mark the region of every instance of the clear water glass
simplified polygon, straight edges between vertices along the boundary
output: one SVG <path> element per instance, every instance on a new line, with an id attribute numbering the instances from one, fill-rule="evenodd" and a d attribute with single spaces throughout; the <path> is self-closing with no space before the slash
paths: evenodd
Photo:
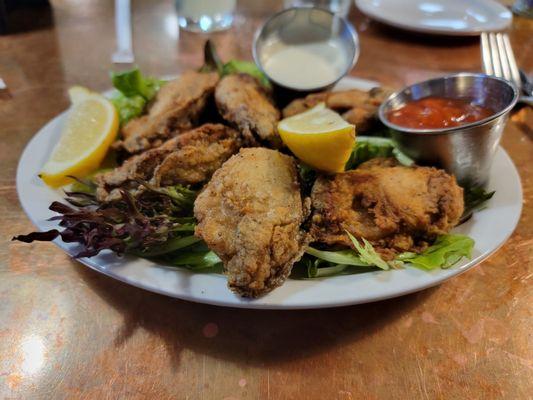
<path id="1" fill-rule="evenodd" d="M 183 29 L 195 32 L 211 32 L 218 31 L 230 28 L 233 22 L 236 0 L 176 0 L 175 2 L 179 26 Z"/>
<path id="2" fill-rule="evenodd" d="M 350 10 L 351 0 L 285 0 L 284 4 L 285 8 L 296 7 L 313 7 L 322 8 L 330 11 L 339 16 L 343 17 L 347 17 L 349 10 Z"/>

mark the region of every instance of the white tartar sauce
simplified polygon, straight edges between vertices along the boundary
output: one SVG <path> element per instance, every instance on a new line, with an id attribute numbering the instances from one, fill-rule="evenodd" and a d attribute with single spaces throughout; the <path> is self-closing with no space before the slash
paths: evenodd
<path id="1" fill-rule="evenodd" d="M 278 83 L 284 86 L 301 90 L 317 88 L 331 84 L 343 74 L 347 66 L 347 56 L 340 40 L 334 38 L 328 40 L 313 42 L 292 44 L 286 43 L 279 39 L 273 39 L 266 43 L 261 55 L 261 63 L 268 76 Z"/>

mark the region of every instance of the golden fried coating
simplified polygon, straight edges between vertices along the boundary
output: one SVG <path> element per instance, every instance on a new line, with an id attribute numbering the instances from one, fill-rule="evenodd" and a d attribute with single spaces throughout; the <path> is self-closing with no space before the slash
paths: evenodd
<path id="1" fill-rule="evenodd" d="M 283 118 L 286 118 L 304 112 L 320 103 L 325 102 L 331 93 L 329 92 L 321 92 L 319 93 L 314 93 L 310 94 L 303 98 L 296 99 L 292 101 L 282 110 Z"/>
<path id="2" fill-rule="evenodd" d="M 194 214 L 198 221 L 195 234 L 203 239 L 212 250 L 222 259 L 228 279 L 228 286 L 235 292 L 246 297 L 256 297 L 266 293 L 281 285 L 290 273 L 293 263 L 302 256 L 307 240 L 307 235 L 300 227 L 308 213 L 307 208 L 301 197 L 294 158 L 282 154 L 277 151 L 264 148 L 248 148 L 231 157 L 214 175 L 195 201 Z"/>
<path id="3" fill-rule="evenodd" d="M 131 157 L 119 167 L 96 177 L 98 199 L 104 201 L 119 195 L 115 188 L 137 188 L 139 180 L 148 181 L 157 186 L 167 186 L 177 184 L 189 185 L 206 182 L 211 176 L 229 157 L 237 152 L 241 145 L 241 138 L 237 131 L 221 124 L 205 124 L 197 128 L 170 139 L 159 147 Z"/>
<path id="4" fill-rule="evenodd" d="M 237 131 L 229 127 L 219 124 L 206 124 L 175 139 L 178 147 L 169 154 L 155 170 L 152 182 L 159 186 L 166 186 L 176 184 L 193 184 L 206 182 L 219 167 L 232 155 L 238 152 L 241 146 L 241 139 Z"/>
<path id="5" fill-rule="evenodd" d="M 217 73 L 203 73 L 192 71 L 187 71 L 178 78 L 167 83 L 160 89 L 150 107 L 147 114 L 129 121 L 121 130 L 122 140 L 115 143 L 114 147 L 127 153 L 134 154 L 159 146 L 166 140 L 192 128 L 205 108 L 209 97 L 213 95 L 215 87 L 219 78 Z"/>
<path id="6" fill-rule="evenodd" d="M 364 238 L 371 242 L 385 259 L 392 259 L 398 252 L 409 251 L 420 251 L 439 234 L 447 233 L 458 223 L 464 209 L 462 188 L 457 185 L 455 178 L 444 171 L 428 167 L 409 167 L 401 166 L 391 159 L 375 159 L 361 165 L 358 169 L 337 174 L 332 177 L 318 177 L 312 191 L 312 201 L 313 211 L 311 233 L 315 241 L 329 245 L 351 246 L 345 231 L 346 229 L 357 238 Z"/>
<path id="7" fill-rule="evenodd" d="M 346 121 L 355 125 L 358 132 L 363 132 L 368 130 L 374 126 L 377 122 L 377 111 L 380 105 L 391 92 L 389 89 L 375 88 L 369 91 L 365 91 L 354 89 L 335 92 L 324 92 L 311 94 L 303 98 L 294 100 L 282 110 L 284 118 L 301 113 L 313 107 L 322 102 L 325 102 L 327 107 L 339 112 Z"/>
<path id="8" fill-rule="evenodd" d="M 262 144 L 267 144 L 277 148 L 281 147 L 281 140 L 277 132 L 277 124 L 280 119 L 280 113 L 264 90 L 256 79 L 247 74 L 232 74 L 224 77 L 218 84 L 215 91 L 215 100 L 220 113 L 225 120 L 237 127 L 243 136 L 247 145 L 254 146 Z"/>

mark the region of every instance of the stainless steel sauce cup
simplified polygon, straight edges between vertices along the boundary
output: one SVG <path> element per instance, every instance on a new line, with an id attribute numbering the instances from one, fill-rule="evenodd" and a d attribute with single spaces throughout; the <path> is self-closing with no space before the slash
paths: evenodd
<path id="1" fill-rule="evenodd" d="M 352 25 L 343 18 L 327 10 L 313 7 L 294 7 L 282 11 L 269 18 L 255 34 L 253 45 L 253 53 L 254 61 L 270 80 L 279 87 L 299 92 L 308 92 L 329 89 L 352 69 L 359 57 L 359 43 L 358 36 Z M 336 79 L 324 86 L 309 87 L 304 89 L 295 87 L 278 82 L 270 76 L 264 67 L 264 52 L 272 39 L 279 40 L 289 44 L 301 44 L 325 41 L 332 38 L 339 39 L 346 56 L 346 63 Z M 302 69 L 310 67 L 302 65 Z"/>
<path id="2" fill-rule="evenodd" d="M 503 79 L 477 73 L 460 73 L 417 83 L 393 94 L 379 107 L 379 119 L 392 130 L 392 138 L 403 152 L 422 165 L 434 165 L 442 168 L 454 175 L 461 186 L 485 187 L 488 182 L 489 172 L 493 158 L 499 144 L 506 121 L 518 98 L 518 91 L 513 84 Z M 495 112 L 490 117 L 471 123 L 455 127 L 439 129 L 413 129 L 391 123 L 387 117 L 390 111 L 397 109 L 411 101 L 429 96 L 434 96 L 467 100 L 477 105 L 487 107 Z"/>

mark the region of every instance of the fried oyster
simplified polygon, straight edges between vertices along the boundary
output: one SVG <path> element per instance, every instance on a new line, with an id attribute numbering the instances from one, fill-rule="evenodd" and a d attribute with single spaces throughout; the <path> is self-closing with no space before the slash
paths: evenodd
<path id="1" fill-rule="evenodd" d="M 157 147 L 170 138 L 176 136 L 180 133 L 191 129 L 197 122 L 208 102 L 209 97 L 213 95 L 215 87 L 219 79 L 218 73 L 204 73 L 193 71 L 187 71 L 178 78 L 168 82 L 160 89 L 145 115 L 136 118 L 128 122 L 121 130 L 122 139 L 114 143 L 114 148 L 129 154 L 135 154 Z"/>
<path id="2" fill-rule="evenodd" d="M 286 118 L 303 112 L 315 106 L 320 103 L 324 102 L 327 107 L 339 112 L 346 121 L 356 126 L 358 132 L 362 132 L 367 131 L 377 124 L 377 111 L 380 105 L 387 96 L 392 92 L 387 89 L 375 88 L 369 91 L 365 91 L 354 89 L 335 92 L 324 92 L 311 94 L 303 98 L 294 100 L 283 109 L 283 117 Z"/>
<path id="3" fill-rule="evenodd" d="M 234 129 L 221 124 L 206 124 L 168 140 L 160 146 L 131 157 L 120 166 L 108 172 L 98 175 L 95 179 L 97 186 L 97 198 L 102 202 L 116 197 L 120 195 L 118 188 L 130 189 L 138 187 L 140 181 L 147 181 L 157 186 L 167 186 L 176 184 L 191 185 L 206 182 L 211 176 L 229 157 L 237 152 L 241 146 L 240 135 Z"/>
<path id="4" fill-rule="evenodd" d="M 405 251 L 421 251 L 439 235 L 449 232 L 459 221 L 464 209 L 463 190 L 457 184 L 455 178 L 444 171 L 428 167 L 407 167 L 398 165 L 394 159 L 375 159 L 361 165 L 358 169 L 337 174 L 332 177 L 323 176 L 318 178 L 312 190 L 312 202 L 313 210 L 311 231 L 314 241 L 331 246 L 338 245 L 348 247 L 350 243 L 346 230 L 358 238 L 366 238 L 385 259 L 393 259 L 397 253 Z"/>
<path id="5" fill-rule="evenodd" d="M 309 236 L 300 228 L 308 213 L 306 203 L 301 197 L 295 160 L 291 157 L 274 150 L 262 148 L 243 149 L 227 161 L 213 176 L 211 180 L 197 198 L 194 205 L 194 214 L 198 221 L 195 234 L 204 240 L 207 244 L 223 261 L 230 289 L 244 297 L 256 297 L 269 292 L 284 283 L 291 271 L 293 265 L 302 255 Z"/>
<path id="6" fill-rule="evenodd" d="M 281 147 L 281 140 L 277 131 L 277 124 L 280 119 L 280 113 L 273 103 L 264 89 L 256 79 L 247 74 L 232 74 L 224 77 L 218 84 L 215 91 L 215 98 L 218 109 L 223 118 L 231 124 L 239 129 L 247 145 L 252 146 L 256 146 L 264 144 L 277 148 Z"/>

